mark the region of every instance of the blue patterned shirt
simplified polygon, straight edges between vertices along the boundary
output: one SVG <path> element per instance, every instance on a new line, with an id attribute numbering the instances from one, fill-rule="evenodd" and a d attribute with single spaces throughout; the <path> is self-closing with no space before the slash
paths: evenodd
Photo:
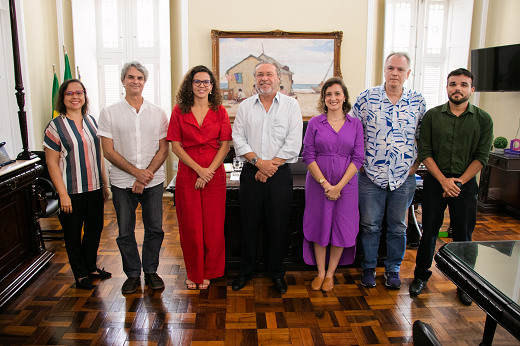
<path id="1" fill-rule="evenodd" d="M 411 166 L 415 163 L 418 156 L 417 140 L 419 136 L 420 124 L 426 109 L 425 99 L 419 92 L 404 88 L 400 99 L 395 105 L 389 100 L 383 85 L 364 90 L 357 98 L 352 110 L 352 116 L 361 120 L 364 129 L 365 157 L 363 165 L 365 172 L 374 184 L 382 188 L 388 188 L 392 191 L 400 187 L 408 177 Z"/>

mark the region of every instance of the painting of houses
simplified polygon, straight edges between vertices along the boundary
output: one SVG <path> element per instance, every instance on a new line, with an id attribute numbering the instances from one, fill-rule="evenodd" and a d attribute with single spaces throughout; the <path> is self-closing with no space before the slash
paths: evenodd
<path id="1" fill-rule="evenodd" d="M 239 105 L 244 96 L 249 97 L 257 93 L 254 88 L 255 80 L 253 75 L 255 66 L 261 61 L 271 61 L 280 68 L 280 92 L 296 99 L 300 106 L 303 116 L 312 116 L 317 115 L 316 105 L 319 98 L 319 91 L 323 81 L 334 75 L 335 54 L 336 38 L 300 38 L 294 39 L 281 37 L 274 39 L 269 37 L 261 38 L 222 37 L 218 39 L 218 63 L 219 67 L 218 72 L 220 87 L 224 97 L 223 104 L 231 118 L 235 115 Z M 242 97 L 237 96 L 241 90 Z M 339 71 L 338 64 L 335 72 Z"/>
<path id="2" fill-rule="evenodd" d="M 268 61 L 273 62 L 281 69 L 281 79 L 280 84 L 287 93 L 291 95 L 293 82 L 292 75 L 294 74 L 287 65 L 282 65 L 275 59 L 262 53 L 260 56 L 256 57 L 251 54 L 230 68 L 225 73 L 225 77 L 228 82 L 228 86 L 226 90 L 227 94 L 227 99 L 234 99 L 238 93 L 240 88 L 247 96 L 252 95 L 255 82 L 253 72 L 254 74 L 254 67 L 261 61 Z"/>

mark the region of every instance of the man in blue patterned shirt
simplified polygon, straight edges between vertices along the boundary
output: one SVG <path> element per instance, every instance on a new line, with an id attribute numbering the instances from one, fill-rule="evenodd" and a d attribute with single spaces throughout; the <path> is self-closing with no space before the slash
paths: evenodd
<path id="1" fill-rule="evenodd" d="M 363 270 L 361 285 L 368 287 L 376 287 L 375 275 L 382 222 L 386 210 L 387 228 L 386 240 L 387 244 L 387 257 L 385 263 L 385 283 L 387 287 L 398 289 L 401 284 L 399 273 L 401 263 L 404 257 L 406 246 L 406 212 L 412 201 L 416 186 L 415 173 L 419 164 L 417 143 L 421 121 L 426 109 L 424 97 L 418 92 L 402 87 L 410 74 L 410 59 L 407 53 L 391 53 L 385 61 L 384 72 L 385 84 L 367 89 L 358 96 L 354 105 L 352 115 L 360 119 L 364 126 L 365 158 L 363 165 L 358 174 L 360 221 L 362 228 L 360 237 L 365 256 L 361 264 Z"/>

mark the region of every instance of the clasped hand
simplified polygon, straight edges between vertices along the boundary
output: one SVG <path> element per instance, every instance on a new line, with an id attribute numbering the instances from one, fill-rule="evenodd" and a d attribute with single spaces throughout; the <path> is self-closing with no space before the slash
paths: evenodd
<path id="1" fill-rule="evenodd" d="M 205 168 L 201 167 L 197 172 L 199 179 L 201 179 L 206 183 L 208 183 L 213 177 L 215 172 L 212 170 L 208 168 Z"/>
<path id="2" fill-rule="evenodd" d="M 259 171 L 264 175 L 270 178 L 271 177 L 276 173 L 280 164 L 279 163 L 272 160 L 261 160 L 260 163 Z"/>
<path id="3" fill-rule="evenodd" d="M 341 193 L 341 190 L 337 185 L 333 186 L 328 183 L 324 187 L 324 191 L 326 198 L 332 201 L 336 201 L 341 196 L 340 191 Z"/>
<path id="4" fill-rule="evenodd" d="M 138 181 L 146 186 L 148 184 L 152 181 L 154 177 L 154 173 L 148 169 L 138 169 L 138 171 L 136 175 L 135 176 L 137 180 Z"/>
<path id="5" fill-rule="evenodd" d="M 459 178 L 447 178 L 440 182 L 444 191 L 443 194 L 443 198 L 450 197 L 457 197 L 459 194 L 461 190 L 455 184 L 455 182 L 460 182 L 462 185 L 463 181 Z"/>

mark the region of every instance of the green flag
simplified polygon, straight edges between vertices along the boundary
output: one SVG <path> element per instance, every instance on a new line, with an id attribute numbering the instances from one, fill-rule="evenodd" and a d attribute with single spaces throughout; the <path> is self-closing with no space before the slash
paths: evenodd
<path id="1" fill-rule="evenodd" d="M 65 64 L 64 73 L 64 77 L 63 81 L 70 79 L 72 79 L 71 68 L 70 70 L 70 65 L 67 53 L 65 53 Z"/>
<path id="2" fill-rule="evenodd" d="M 59 84 L 58 79 L 56 73 L 54 73 L 54 76 L 52 90 L 52 118 L 54 118 L 58 116 L 59 115 L 57 111 L 56 110 L 56 102 L 58 95 L 59 88 Z"/>

